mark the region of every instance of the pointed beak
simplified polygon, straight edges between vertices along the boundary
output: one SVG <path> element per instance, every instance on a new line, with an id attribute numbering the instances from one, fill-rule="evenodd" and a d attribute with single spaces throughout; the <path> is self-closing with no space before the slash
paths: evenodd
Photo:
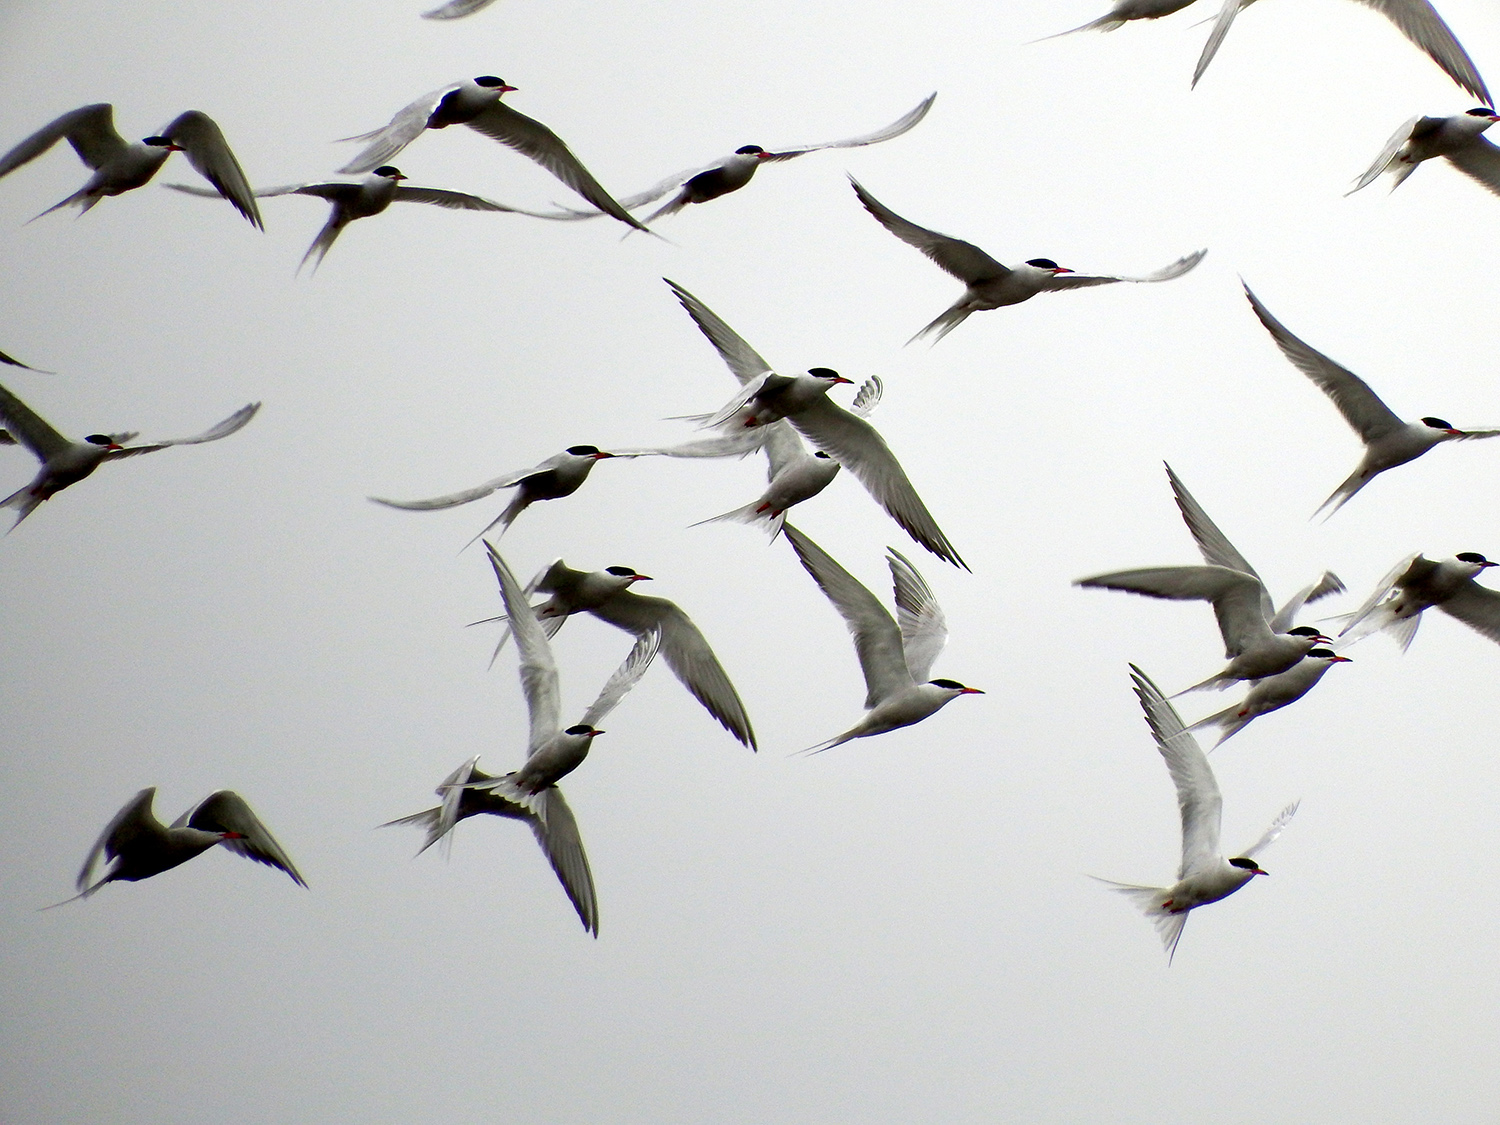
<path id="1" fill-rule="evenodd" d="M 630 580 L 632 583 L 640 581 L 648 581 L 653 579 L 649 576 L 638 574 L 634 574 Z"/>
<path id="2" fill-rule="evenodd" d="M 119 444 L 111 441 L 106 447 L 106 451 L 122 451 L 124 447 Z"/>
<path id="3" fill-rule="evenodd" d="M 1252 875 L 1261 875 L 1268 876 L 1269 872 L 1266 871 L 1257 867 L 1252 870 Z"/>
<path id="4" fill-rule="evenodd" d="M 1352 659 L 1344 656 L 1334 656 L 1331 662 L 1353 662 Z"/>
<path id="5" fill-rule="evenodd" d="M 965 687 L 959 694 L 985 694 L 984 690 L 971 687 Z"/>
<path id="6" fill-rule="evenodd" d="M 616 455 L 608 452 L 599 452 L 593 455 L 594 460 L 612 458 Z"/>
<path id="7" fill-rule="evenodd" d="M 516 92 L 519 88 L 503 83 L 499 89 L 501 94 L 508 92 Z"/>
<path id="8" fill-rule="evenodd" d="M 1055 275 L 1075 272 L 1074 270 L 1062 267 L 1057 267 L 1051 272 Z"/>
<path id="9" fill-rule="evenodd" d="M 842 376 L 836 376 L 834 380 L 835 383 L 853 384 L 853 380 Z"/>
<path id="10" fill-rule="evenodd" d="M 1467 432 L 1452 428 L 1447 428 L 1444 432 L 1452 436 L 1456 436 L 1460 437 L 1467 436 Z"/>
<path id="11" fill-rule="evenodd" d="M 595 729 L 590 732 L 587 737 L 592 738 L 601 735 L 606 732 L 602 730 Z"/>

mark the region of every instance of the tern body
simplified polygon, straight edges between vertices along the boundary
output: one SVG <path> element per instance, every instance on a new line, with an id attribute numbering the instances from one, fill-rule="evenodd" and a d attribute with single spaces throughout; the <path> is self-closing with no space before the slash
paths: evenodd
<path id="1" fill-rule="evenodd" d="M 1410 645 L 1420 622 L 1420 615 L 1427 609 L 1435 606 L 1500 644 L 1500 593 L 1479 585 L 1474 579 L 1485 569 L 1499 565 L 1474 552 L 1463 552 L 1450 559 L 1435 561 L 1416 555 L 1402 561 L 1391 571 L 1362 606 L 1351 617 L 1340 635 L 1350 637 L 1350 643 L 1377 631 L 1389 630 L 1404 650 Z"/>
<path id="2" fill-rule="evenodd" d="M 1383 173 L 1390 170 L 1393 178 L 1391 190 L 1399 186 L 1423 161 L 1439 157 L 1447 158 L 1458 170 L 1474 179 L 1491 192 L 1500 194 L 1500 149 L 1480 135 L 1500 118 L 1490 107 L 1478 107 L 1460 115 L 1440 117 L 1421 116 L 1406 122 L 1390 139 L 1385 148 L 1357 182 L 1351 193 L 1369 185 Z"/>
<path id="3" fill-rule="evenodd" d="M 1050 39 L 1090 30 L 1115 31 L 1129 21 L 1157 19 L 1170 15 L 1192 4 L 1195 0 L 1116 0 L 1112 9 L 1104 15 L 1081 26 L 1044 38 Z"/>
<path id="4" fill-rule="evenodd" d="M 1306 695 L 1336 663 L 1350 662 L 1350 658 L 1338 655 L 1326 648 L 1313 648 L 1306 656 L 1284 672 L 1255 681 L 1245 699 L 1234 705 L 1195 723 L 1187 729 L 1195 730 L 1208 726 L 1219 726 L 1221 734 L 1214 747 L 1220 745 L 1256 718 L 1289 705 Z"/>

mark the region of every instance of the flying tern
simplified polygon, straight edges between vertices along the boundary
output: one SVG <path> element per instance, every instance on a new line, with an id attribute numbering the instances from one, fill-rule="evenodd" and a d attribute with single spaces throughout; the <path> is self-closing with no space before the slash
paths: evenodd
<path id="1" fill-rule="evenodd" d="M 83 214 L 106 196 L 118 195 L 149 183 L 172 152 L 182 151 L 196 170 L 257 229 L 264 225 L 245 175 L 215 121 L 197 110 L 182 113 L 159 133 L 134 144 L 126 141 L 113 126 L 113 105 L 100 102 L 68 112 L 42 128 L 0 157 L 0 178 L 48 151 L 58 141 L 66 139 L 94 174 L 80 190 L 41 213 L 46 214 L 75 203 Z"/>
<path id="2" fill-rule="evenodd" d="M 753 751 L 757 744 L 748 715 L 733 684 L 698 627 L 677 604 L 666 599 L 635 593 L 631 588 L 635 583 L 651 579 L 625 566 L 611 566 L 604 571 L 586 572 L 573 569 L 558 558 L 533 579 L 524 592 L 550 594 L 549 599 L 534 608 L 547 636 L 555 635 L 569 615 L 586 612 L 640 639 L 659 632 L 661 655 L 680 682 L 727 731 Z M 497 652 L 506 639 L 503 634 Z"/>
<path id="3" fill-rule="evenodd" d="M 1459 115 L 1444 117 L 1417 116 L 1408 121 L 1399 128 L 1370 167 L 1359 179 L 1349 194 L 1367 186 L 1388 169 L 1393 175 L 1392 190 L 1399 186 L 1422 161 L 1444 156 L 1461 172 L 1475 180 L 1493 193 L 1500 194 L 1500 148 L 1482 137 L 1482 133 L 1500 119 L 1491 107 L 1478 107 Z"/>
<path id="4" fill-rule="evenodd" d="M 1328 395 L 1350 426 L 1356 430 L 1367 449 L 1357 469 L 1322 504 L 1314 516 L 1328 509 L 1329 517 L 1380 473 L 1415 459 L 1439 443 L 1455 440 L 1468 440 L 1500 436 L 1500 429 L 1460 431 L 1441 418 L 1427 416 L 1408 424 L 1395 415 L 1363 380 L 1302 341 L 1275 319 L 1246 285 L 1244 290 L 1254 312 L 1289 361 Z"/>
<path id="5" fill-rule="evenodd" d="M 441 805 L 389 822 L 381 826 L 410 825 L 424 829 L 428 835 L 418 854 L 440 840 L 450 845 L 452 828 L 461 820 L 483 813 L 523 822 L 530 828 L 586 930 L 598 937 L 597 901 L 593 880 L 577 823 L 560 789 L 553 786 L 536 795 L 527 805 L 507 798 L 496 789 L 469 788 L 470 783 L 494 782 L 501 779 L 477 768 L 477 755 L 456 769 L 436 789 Z"/>
<path id="6" fill-rule="evenodd" d="M 487 75 L 450 84 L 421 97 L 398 112 L 387 126 L 343 140 L 370 142 L 360 154 L 339 171 L 346 174 L 364 173 L 389 161 L 426 130 L 462 124 L 531 158 L 598 209 L 638 230 L 648 229 L 612 198 L 558 136 L 545 125 L 508 107 L 501 100 L 503 94 L 517 90 L 497 77 Z"/>
<path id="7" fill-rule="evenodd" d="M 1286 707 L 1308 693 L 1336 663 L 1349 662 L 1351 658 L 1339 655 L 1327 648 L 1314 648 L 1288 670 L 1253 682 L 1245 700 L 1192 724 L 1188 729 L 1194 730 L 1217 725 L 1221 731 L 1216 748 L 1259 716 Z"/>
<path id="8" fill-rule="evenodd" d="M 743 145 L 727 157 L 670 176 L 642 192 L 619 200 L 625 210 L 634 210 L 651 204 L 670 192 L 677 193 L 669 201 L 645 219 L 646 223 L 674 214 L 688 205 L 707 202 L 745 187 L 762 164 L 787 161 L 820 150 L 861 147 L 894 139 L 910 130 L 925 117 L 937 96 L 934 92 L 902 117 L 875 132 L 838 141 L 790 146 L 772 151 L 757 145 Z M 590 219 L 600 216 L 600 211 L 563 210 L 548 217 L 572 219 Z"/>
<path id="9" fill-rule="evenodd" d="M 1155 19 L 1170 15 L 1190 5 L 1195 0 L 1115 0 L 1114 5 L 1108 13 L 1078 27 L 1044 37 L 1043 41 L 1089 30 L 1114 31 L 1130 21 Z"/>
<path id="10" fill-rule="evenodd" d="M 821 752 L 857 738 L 880 734 L 922 721 L 959 696 L 984 692 L 950 679 L 923 681 L 948 638 L 946 619 L 924 579 L 903 555 L 889 547 L 887 558 L 893 581 L 897 618 L 893 617 L 873 594 L 808 537 L 788 523 L 782 528 L 803 566 L 844 619 L 852 635 L 867 688 L 865 717 L 849 730 L 809 749 L 809 753 Z"/>
<path id="11" fill-rule="evenodd" d="M 422 13 L 422 18 L 434 20 L 446 20 L 462 18 L 476 13 L 490 6 L 496 0 L 450 0 L 438 7 Z"/>
<path id="12" fill-rule="evenodd" d="M 297 194 L 325 199 L 331 204 L 330 216 L 299 263 L 298 272 L 311 260 L 314 274 L 341 231 L 353 221 L 382 213 L 394 202 L 414 202 L 431 204 L 448 209 L 526 214 L 535 217 L 546 217 L 541 214 L 505 205 L 474 195 L 443 189 L 407 186 L 401 182 L 408 178 L 393 166 L 380 166 L 357 182 L 326 182 L 285 185 L 258 190 L 254 193 L 258 198 Z M 194 186 L 173 183 L 165 186 L 193 195 L 208 196 L 212 193 Z"/>
<path id="13" fill-rule="evenodd" d="M 23 444 L 41 461 L 41 467 L 30 483 L 0 501 L 0 508 L 14 508 L 18 513 L 13 529 L 50 497 L 92 474 L 102 463 L 185 444 L 200 444 L 225 438 L 244 427 L 260 408 L 260 402 L 248 404 L 206 431 L 193 437 L 158 441 L 134 446 L 123 445 L 138 435 L 134 432 L 111 434 L 90 434 L 81 442 L 75 442 L 63 436 L 6 388 L 0 385 L 0 419 L 9 429 L 0 432 L 0 444 Z"/>
<path id="14" fill-rule="evenodd" d="M 1385 16 L 1413 43 L 1420 48 L 1457 84 L 1487 104 L 1492 100 L 1475 66 L 1448 26 L 1427 0 L 1360 0 L 1361 3 Z M 1209 65 L 1238 13 L 1249 6 L 1255 0 L 1225 0 L 1197 64 L 1192 81 L 1194 87 Z"/>
<path id="15" fill-rule="evenodd" d="M 516 491 L 507 507 L 469 542 L 474 542 L 498 525 L 502 536 L 518 515 L 533 502 L 562 498 L 571 495 L 580 488 L 598 461 L 618 457 L 630 457 L 638 454 L 604 452 L 591 445 L 575 445 L 533 467 L 508 473 L 466 490 L 425 500 L 401 501 L 375 497 L 369 499 L 387 506 L 408 510 L 431 510 L 453 507 L 481 499 L 502 488 L 515 487 Z"/>
<path id="16" fill-rule="evenodd" d="M 243 799 L 230 790 L 217 791 L 183 813 L 170 827 L 162 824 L 152 812 L 155 787 L 144 788 L 116 814 L 91 849 L 76 880 L 80 893 L 68 902 L 89 896 L 112 881 L 138 881 L 154 876 L 190 860 L 218 843 L 239 855 L 282 870 L 300 886 L 307 884 L 287 854 Z M 90 882 L 101 856 L 114 863 L 100 879 Z"/>
<path id="17" fill-rule="evenodd" d="M 1167 281 L 1186 274 L 1200 262 L 1208 250 L 1198 250 L 1157 271 L 1140 277 L 1078 274 L 1047 258 L 1034 258 L 1018 266 L 1008 268 L 971 243 L 921 227 L 895 214 L 850 177 L 855 193 L 868 211 L 893 235 L 922 252 L 940 267 L 966 284 L 967 291 L 956 303 L 913 336 L 908 343 L 932 334 L 934 345 L 972 313 L 1017 304 L 1041 293 L 1121 282 L 1148 283 Z"/>
<path id="18" fill-rule="evenodd" d="M 1099 880 L 1131 898 L 1155 925 L 1171 962 L 1190 911 L 1233 894 L 1257 875 L 1266 875 L 1253 858 L 1277 838 L 1298 809 L 1298 801 L 1287 806 L 1257 843 L 1231 859 L 1220 853 L 1222 796 L 1205 754 L 1155 684 L 1138 667 L 1131 665 L 1133 684 L 1158 747 L 1176 787 L 1182 827 L 1182 856 L 1176 883 L 1169 887 L 1142 886 Z"/>
<path id="19" fill-rule="evenodd" d="M 1432 561 L 1418 554 L 1402 560 L 1383 580 L 1364 604 L 1350 616 L 1340 636 L 1349 636 L 1349 643 L 1381 630 L 1389 630 L 1405 651 L 1414 637 L 1423 611 L 1435 606 L 1500 644 L 1500 593 L 1481 586 L 1474 580 L 1481 571 L 1498 565 L 1477 552 L 1463 552 L 1450 559 Z"/>
<path id="20" fill-rule="evenodd" d="M 12 357 L 0 351 L 0 363 L 40 373 L 46 373 L 50 374 L 52 372 L 43 372 Z"/>

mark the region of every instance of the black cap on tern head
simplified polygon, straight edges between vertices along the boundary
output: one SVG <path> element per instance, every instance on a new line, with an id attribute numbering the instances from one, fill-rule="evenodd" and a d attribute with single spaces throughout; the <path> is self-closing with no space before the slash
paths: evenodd
<path id="1" fill-rule="evenodd" d="M 761 147 L 757 145 L 745 145 L 735 150 L 735 154 L 760 154 L 766 151 Z"/>
<path id="2" fill-rule="evenodd" d="M 1317 629 L 1306 626 L 1300 626 L 1287 630 L 1288 634 L 1297 636 L 1314 637 L 1323 635 Z"/>
<path id="3" fill-rule="evenodd" d="M 579 724 L 565 729 L 564 733 L 570 735 L 582 735 L 598 733 L 595 728 L 585 724 Z"/>
<path id="4" fill-rule="evenodd" d="M 813 367 L 808 369 L 808 374 L 819 378 L 828 379 L 836 379 L 841 378 L 837 372 L 831 369 L 820 367 Z"/>
<path id="5" fill-rule="evenodd" d="M 1306 655 L 1308 658 L 1323 659 L 1333 659 L 1336 655 L 1332 650 L 1324 648 L 1313 648 L 1308 651 Z"/>
<path id="6" fill-rule="evenodd" d="M 142 143 L 154 147 L 172 147 L 173 141 L 169 138 L 164 136 L 154 135 L 143 138 Z"/>
<path id="7" fill-rule="evenodd" d="M 616 576 L 627 577 L 634 577 L 638 573 L 628 566 L 608 566 L 605 572 Z"/>
<path id="8" fill-rule="evenodd" d="M 814 453 L 813 455 L 815 458 L 830 459 L 829 454 L 821 450 Z"/>
<path id="9" fill-rule="evenodd" d="M 1423 417 L 1420 420 L 1429 427 L 1446 430 L 1453 429 L 1450 423 L 1445 420 L 1434 417 Z"/>
<path id="10" fill-rule="evenodd" d="M 388 177 L 396 177 L 401 176 L 400 170 L 393 166 L 384 165 L 373 169 L 373 174 Z"/>
<path id="11" fill-rule="evenodd" d="M 1455 556 L 1458 560 L 1470 563 L 1480 564 L 1489 563 L 1486 557 L 1476 552 L 1462 552 Z M 87 440 L 93 440 L 93 437 Z"/>
<path id="12" fill-rule="evenodd" d="M 489 75 L 479 76 L 474 79 L 475 84 L 484 87 L 495 87 L 507 85 L 501 78 Z"/>
<path id="13" fill-rule="evenodd" d="M 569 447 L 564 451 L 573 456 L 592 456 L 597 455 L 600 451 L 598 448 L 591 445 L 578 445 Z"/>
<path id="14" fill-rule="evenodd" d="M 1467 115 L 1489 117 L 1495 116 L 1495 112 L 1492 108 L 1486 107 L 1477 107 L 1465 112 Z"/>
<path id="15" fill-rule="evenodd" d="M 1257 872 L 1261 870 L 1256 862 L 1252 859 L 1245 857 L 1235 857 L 1228 860 L 1230 864 L 1239 868 Z"/>
<path id="16" fill-rule="evenodd" d="M 1045 258 L 1029 259 L 1026 264 L 1040 268 L 1056 270 L 1060 268 L 1056 262 L 1050 259 Z"/>
<path id="17" fill-rule="evenodd" d="M 85 437 L 85 441 L 92 444 L 102 446 L 108 446 L 115 443 L 110 435 L 100 434 L 92 434 Z"/>
<path id="18" fill-rule="evenodd" d="M 964 690 L 966 686 L 956 681 L 949 679 L 942 678 L 929 681 L 931 685 L 953 690 Z"/>

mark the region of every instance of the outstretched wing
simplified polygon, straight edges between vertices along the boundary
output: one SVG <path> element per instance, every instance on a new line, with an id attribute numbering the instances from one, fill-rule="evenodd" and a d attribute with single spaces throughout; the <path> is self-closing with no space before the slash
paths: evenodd
<path id="1" fill-rule="evenodd" d="M 221 790 L 210 795 L 192 811 L 187 822 L 190 827 L 212 832 L 227 832 L 237 834 L 222 841 L 223 846 L 246 858 L 281 869 L 300 885 L 306 887 L 306 883 L 287 854 L 245 801 L 233 791 Z"/>
<path id="2" fill-rule="evenodd" d="M 527 757 L 554 738 L 560 729 L 560 692 L 557 667 L 546 635 L 521 586 L 493 545 L 486 541 L 486 548 L 500 587 L 510 627 L 520 653 L 520 675 L 523 692 L 527 700 L 531 728 Z"/>
<path id="3" fill-rule="evenodd" d="M 160 450 L 181 444 L 199 444 L 219 440 L 238 432 L 251 420 L 261 407 L 260 401 L 248 404 L 207 430 L 195 436 L 179 439 L 168 439 L 108 452 L 104 457 L 107 461 Z"/>
<path id="4" fill-rule="evenodd" d="M 946 619 L 929 586 L 910 561 L 893 548 L 888 547 L 887 561 L 892 575 L 897 619 L 901 632 L 903 650 L 911 677 L 918 682 L 927 682 L 933 664 L 947 642 L 948 634 Z"/>
<path id="5" fill-rule="evenodd" d="M 230 148 L 219 126 L 207 115 L 191 109 L 180 115 L 161 133 L 182 150 L 194 168 L 255 227 L 263 229 L 263 224 L 253 192 L 237 159 Z"/>
<path id="6" fill-rule="evenodd" d="M 1222 858 L 1219 845 L 1222 798 L 1206 756 L 1194 737 L 1186 729 L 1179 715 L 1147 675 L 1132 663 L 1132 680 L 1147 721 L 1177 790 L 1183 837 L 1179 880 L 1218 864 Z"/>
<path id="7" fill-rule="evenodd" d="M 96 169 L 121 155 L 129 147 L 113 126 L 112 104 L 98 103 L 85 106 L 62 115 L 27 138 L 0 157 L 0 178 L 44 153 L 60 140 L 66 138 L 87 166 Z"/>
<path id="8" fill-rule="evenodd" d="M 1195 268 L 1207 253 L 1207 249 L 1200 249 L 1181 258 L 1167 266 L 1142 276 L 1106 275 L 1091 275 L 1075 273 L 1054 274 L 1043 282 L 1043 292 L 1049 292 L 1121 282 L 1130 283 L 1153 283 L 1171 280 L 1181 276 Z"/>
<path id="9" fill-rule="evenodd" d="M 6 388 L 0 385 L 0 421 L 4 422 L 11 437 L 23 444 L 44 463 L 73 444 L 28 407 Z"/>
<path id="10" fill-rule="evenodd" d="M 1004 277 L 1012 271 L 975 245 L 919 226 L 898 215 L 874 198 L 851 176 L 850 181 L 860 202 L 889 232 L 920 251 L 948 273 L 972 286 Z"/>
<path id="11" fill-rule="evenodd" d="M 660 647 L 662 635 L 660 630 L 651 630 L 640 635 L 623 663 L 611 676 L 580 721 L 584 725 L 595 727 L 612 711 L 637 683 L 653 661 Z"/>
<path id="12" fill-rule="evenodd" d="M 1294 801 L 1283 809 L 1259 840 L 1249 848 L 1238 854 L 1246 858 L 1253 858 L 1277 839 L 1299 808 L 1300 801 Z"/>
<path id="13" fill-rule="evenodd" d="M 844 140 L 791 146 L 765 155 L 762 159 L 769 161 L 785 161 L 810 152 L 827 149 L 861 147 L 893 139 L 907 132 L 923 119 L 938 95 L 934 92 L 900 118 L 886 126 L 873 132 Z"/>

